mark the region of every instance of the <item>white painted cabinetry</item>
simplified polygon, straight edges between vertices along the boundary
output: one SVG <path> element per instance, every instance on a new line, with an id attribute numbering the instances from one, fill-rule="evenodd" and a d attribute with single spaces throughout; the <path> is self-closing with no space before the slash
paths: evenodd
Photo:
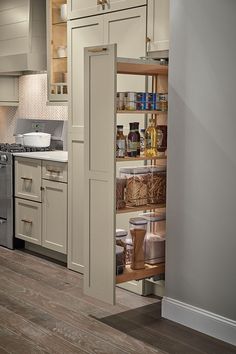
<path id="1" fill-rule="evenodd" d="M 67 254 L 67 177 L 66 164 L 52 161 L 43 161 L 35 159 L 16 157 L 15 162 L 15 237 L 44 247 L 64 254 Z"/>
<path id="2" fill-rule="evenodd" d="M 159 81 L 168 81 L 168 67 L 148 61 L 121 58 L 117 57 L 116 45 L 102 45 L 85 49 L 85 171 L 84 175 L 85 181 L 84 199 L 85 203 L 84 224 L 85 260 L 84 289 L 86 294 L 112 304 L 115 302 L 115 285 L 124 282 L 149 278 L 164 273 L 165 265 L 161 263 L 151 265 L 147 262 L 141 270 L 133 269 L 127 262 L 122 273 L 116 276 L 115 235 L 118 218 L 120 211 L 116 211 L 116 203 L 115 184 L 118 162 L 115 158 L 116 143 L 115 138 L 116 125 L 119 114 L 116 110 L 117 82 L 119 74 L 145 76 L 151 76 L 158 86 L 153 86 L 153 92 L 160 92 Z M 146 205 L 124 209 L 122 214 L 144 210 L 162 210 L 164 206 L 146 204 Z M 127 90 L 132 90 L 132 83 L 127 79 Z M 133 120 L 137 112 L 133 111 L 128 119 Z M 153 160 L 150 156 L 147 160 Z"/>
<path id="3" fill-rule="evenodd" d="M 169 50 L 169 0 L 148 0 L 148 5 L 147 28 L 147 48 L 148 52 L 157 51 L 164 51 Z"/>
<path id="4" fill-rule="evenodd" d="M 10 76 L 0 76 L 0 106 L 17 106 L 19 102 L 19 84 L 18 77 Z"/>
<path id="5" fill-rule="evenodd" d="M 146 0 L 68 0 L 68 18 L 71 19 L 81 18 L 83 17 L 102 14 L 119 10 L 128 9 L 133 7 L 137 7 L 142 5 L 146 5 Z"/>
<path id="6" fill-rule="evenodd" d="M 84 177 L 83 172 L 84 160 L 83 156 L 84 152 L 84 48 L 90 46 L 95 46 L 99 44 L 117 43 L 118 56 L 140 57 L 146 55 L 146 6 L 141 7 L 82 19 L 69 21 L 68 26 L 69 31 L 68 35 L 69 41 L 69 46 L 68 50 L 69 56 L 69 72 L 70 82 L 69 89 L 71 93 L 69 100 L 69 120 L 68 124 L 69 132 L 69 137 L 68 148 L 69 152 L 68 173 L 68 189 L 69 193 L 68 214 L 69 218 L 68 225 L 68 265 L 70 269 L 83 273 L 84 258 L 83 253 L 83 242 L 84 194 Z M 136 78 L 131 77 L 125 79 L 119 78 L 119 89 L 123 91 L 126 87 L 127 80 L 134 80 L 137 90 L 142 90 L 144 87 L 144 78 Z M 106 129 L 103 125 L 101 129 Z"/>
<path id="7" fill-rule="evenodd" d="M 42 206 L 42 246 L 58 252 L 66 254 L 67 252 L 67 184 L 43 179 L 42 182 L 43 195 Z"/>

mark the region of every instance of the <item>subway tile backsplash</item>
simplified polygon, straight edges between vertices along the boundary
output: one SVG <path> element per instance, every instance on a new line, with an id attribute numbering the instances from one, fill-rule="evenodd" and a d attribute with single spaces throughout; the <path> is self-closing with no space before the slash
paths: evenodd
<path id="1" fill-rule="evenodd" d="M 9 143 L 14 142 L 14 136 L 13 138 L 14 129 L 17 118 L 41 119 L 68 120 L 68 106 L 46 106 L 47 98 L 47 74 L 37 74 L 35 75 L 24 75 L 20 77 L 19 82 L 19 107 L 0 107 L 0 142 L 7 142 Z"/>

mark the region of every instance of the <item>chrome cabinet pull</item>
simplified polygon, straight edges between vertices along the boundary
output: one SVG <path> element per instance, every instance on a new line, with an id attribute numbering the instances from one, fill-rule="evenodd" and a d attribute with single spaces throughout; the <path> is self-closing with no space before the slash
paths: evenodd
<path id="1" fill-rule="evenodd" d="M 49 168 L 47 168 L 47 171 L 53 173 L 59 173 L 62 171 L 58 170 Z"/>
<path id="2" fill-rule="evenodd" d="M 7 219 L 2 219 L 1 217 L 0 222 L 1 225 L 7 222 Z"/>
<path id="3" fill-rule="evenodd" d="M 29 220 L 25 219 L 21 219 L 21 221 L 29 224 L 32 224 L 33 222 Z"/>
<path id="4" fill-rule="evenodd" d="M 98 48 L 93 48 L 88 50 L 89 52 L 94 53 L 104 52 L 108 50 L 107 49 L 106 47 L 100 47 Z"/>
<path id="5" fill-rule="evenodd" d="M 25 180 L 32 181 L 32 178 L 25 177 L 21 177 L 22 180 Z"/>

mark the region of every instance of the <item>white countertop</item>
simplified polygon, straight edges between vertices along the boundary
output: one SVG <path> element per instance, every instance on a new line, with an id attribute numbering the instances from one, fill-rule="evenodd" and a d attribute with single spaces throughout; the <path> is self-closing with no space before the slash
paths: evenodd
<path id="1" fill-rule="evenodd" d="M 47 160 L 59 162 L 68 162 L 68 152 L 66 151 L 62 151 L 56 150 L 58 151 L 54 151 L 36 152 L 25 152 L 19 153 L 21 152 L 16 153 L 13 153 L 14 156 L 29 158 L 44 160 Z"/>

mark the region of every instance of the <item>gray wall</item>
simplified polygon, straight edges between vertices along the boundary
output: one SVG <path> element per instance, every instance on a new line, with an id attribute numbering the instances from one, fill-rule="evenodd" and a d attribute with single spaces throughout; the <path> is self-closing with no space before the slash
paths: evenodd
<path id="1" fill-rule="evenodd" d="M 229 318 L 236 321 L 236 0 L 171 0 L 171 34 L 169 104 L 168 169 L 168 190 L 167 233 L 168 237 L 167 250 L 166 296 L 179 300 Z"/>

